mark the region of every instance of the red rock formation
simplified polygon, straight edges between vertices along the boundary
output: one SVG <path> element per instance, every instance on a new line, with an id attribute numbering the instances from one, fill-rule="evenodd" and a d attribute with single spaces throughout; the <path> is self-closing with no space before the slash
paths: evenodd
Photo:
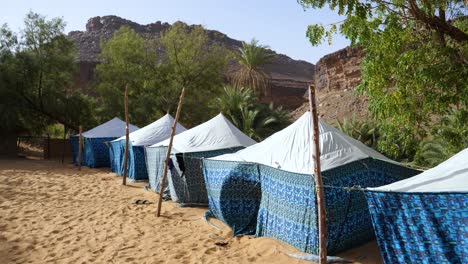
<path id="1" fill-rule="evenodd" d="M 348 47 L 333 53 L 329 54 L 320 59 L 315 66 L 315 84 L 317 91 L 318 105 L 320 117 L 330 123 L 336 123 L 337 119 L 342 120 L 345 118 L 350 118 L 354 116 L 359 119 L 363 119 L 368 117 L 367 100 L 366 96 L 357 96 L 355 92 L 355 87 L 361 82 L 361 75 L 360 66 L 363 56 L 362 50 L 358 48 L 352 48 Z M 308 104 L 307 102 L 293 112 L 293 117 L 298 118 L 306 111 L 308 111 Z M 307 93 L 303 96 L 307 100 Z"/>
<path id="2" fill-rule="evenodd" d="M 167 23 L 158 22 L 145 25 L 141 25 L 131 21 L 115 16 L 106 16 L 102 17 L 94 17 L 89 19 L 86 25 L 86 31 L 73 31 L 69 33 L 69 37 L 75 42 L 79 52 L 78 62 L 80 71 L 75 74 L 75 88 L 79 89 L 88 94 L 95 96 L 97 94 L 91 89 L 94 78 L 94 68 L 100 62 L 99 55 L 101 51 L 99 45 L 101 39 L 105 40 L 109 40 L 112 36 L 114 32 L 124 25 L 129 27 L 145 37 L 159 37 L 162 31 L 166 30 L 172 26 Z M 314 71 L 314 65 L 304 61 L 294 60 L 284 54 L 277 54 L 269 65 L 265 65 L 264 69 L 271 76 L 271 86 L 269 90 L 271 97 L 265 100 L 272 101 L 278 105 L 282 105 L 293 110 L 304 102 L 303 94 L 306 92 L 308 84 L 313 81 Z M 242 42 L 231 38 L 220 32 L 212 30 L 207 30 L 209 38 L 214 42 L 222 43 L 228 48 L 236 51 L 242 46 Z M 227 76 L 234 71 L 239 66 L 235 63 L 230 63 Z"/>

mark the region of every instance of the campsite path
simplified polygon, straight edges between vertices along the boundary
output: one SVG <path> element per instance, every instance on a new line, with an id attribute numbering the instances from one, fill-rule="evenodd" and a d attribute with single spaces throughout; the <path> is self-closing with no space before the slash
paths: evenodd
<path id="1" fill-rule="evenodd" d="M 287 257 L 286 253 L 298 253 L 296 249 L 272 239 L 243 237 L 232 239 L 226 246 L 218 246 L 214 243 L 220 241 L 215 235 L 226 238 L 230 236 L 227 228 L 217 231 L 201 220 L 207 208 L 180 208 L 172 202 L 163 202 L 162 217 L 155 217 L 157 194 L 143 190 L 144 183 L 131 183 L 127 186 L 121 186 L 121 179 L 103 169 L 92 169 L 84 168 L 81 172 L 71 165 L 63 165 L 56 161 L 18 160 L 0 160 L 0 263 L 246 263 L 250 262 L 263 263 L 311 263 Z M 376 243 L 371 243 L 340 256 L 356 259 L 361 263 L 381 263 Z M 154 202 L 143 206 L 134 204 L 137 199 L 144 199 Z"/>

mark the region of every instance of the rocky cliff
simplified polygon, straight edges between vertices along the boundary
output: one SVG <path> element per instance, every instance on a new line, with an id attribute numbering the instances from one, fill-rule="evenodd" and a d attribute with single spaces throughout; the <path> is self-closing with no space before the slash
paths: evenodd
<path id="1" fill-rule="evenodd" d="M 325 56 L 319 60 L 315 66 L 314 82 L 316 87 L 317 99 L 320 117 L 331 123 L 336 123 L 336 119 L 350 118 L 354 115 L 359 119 L 363 119 L 368 116 L 367 103 L 367 98 L 363 96 L 356 96 L 355 91 L 355 87 L 361 82 L 361 75 L 360 66 L 363 56 L 362 49 L 348 47 Z M 303 105 L 294 111 L 293 116 L 297 118 L 309 109 L 308 103 L 304 103 Z M 307 100 L 307 93 L 303 96 Z"/>
<path id="2" fill-rule="evenodd" d="M 94 78 L 94 68 L 100 62 L 99 58 L 100 50 L 99 44 L 101 39 L 106 40 L 110 39 L 115 31 L 122 26 L 128 26 L 145 37 L 159 37 L 163 31 L 168 29 L 172 26 L 167 23 L 157 22 L 145 25 L 141 25 L 137 23 L 115 16 L 91 17 L 86 24 L 86 31 L 73 31 L 69 33 L 69 37 L 76 43 L 79 53 L 79 70 L 75 76 L 75 86 L 80 89 L 89 94 L 95 94 L 90 85 Z M 284 54 L 277 54 L 270 64 L 264 66 L 265 70 L 271 77 L 271 99 L 277 104 L 293 109 L 301 105 L 305 100 L 303 96 L 309 83 L 313 82 L 314 70 L 314 65 L 305 61 L 298 60 L 294 60 Z M 226 45 L 229 49 L 238 50 L 241 46 L 243 42 L 231 38 L 220 32 L 212 30 L 206 30 L 211 40 Z M 227 74 L 234 71 L 239 66 L 234 63 L 229 66 Z"/>

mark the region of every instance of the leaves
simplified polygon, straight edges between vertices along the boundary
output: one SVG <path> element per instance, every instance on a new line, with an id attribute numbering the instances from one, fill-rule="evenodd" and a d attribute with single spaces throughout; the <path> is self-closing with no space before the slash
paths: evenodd
<path id="1" fill-rule="evenodd" d="M 241 67 L 234 75 L 233 78 L 234 85 L 238 87 L 250 87 L 259 95 L 263 95 L 266 91 L 269 81 L 269 75 L 263 71 L 262 67 L 273 59 L 275 55 L 269 48 L 268 46 L 259 45 L 257 40 L 252 39 L 250 43 L 243 42 L 243 46 L 239 49 L 239 53 L 236 57 Z"/>
<path id="2" fill-rule="evenodd" d="M 59 18 L 48 19 L 44 16 L 31 12 L 25 17 L 25 26 L 18 37 L 4 25 L 0 30 L 0 84 L 0 94 L 2 118 L 2 124 L 6 124 L 5 129 L 15 133 L 19 131 L 24 131 L 40 133 L 48 124 L 59 123 L 75 129 L 80 124 L 86 125 L 94 121 L 92 117 L 82 119 L 81 113 L 91 111 L 89 101 L 84 97 L 77 96 L 71 91 L 73 74 L 76 70 L 75 59 L 76 54 L 73 42 L 66 37 L 63 31 L 66 24 Z M 80 107 L 76 109 L 68 109 L 67 107 L 74 104 L 78 99 Z"/>
<path id="3" fill-rule="evenodd" d="M 440 125 L 439 121 L 452 118 L 454 109 L 463 112 L 467 112 L 468 92 L 468 41 L 459 40 L 468 32 L 468 22 L 462 13 L 463 7 L 462 1 L 450 1 L 446 2 L 434 1 L 346 1 L 334 0 L 324 1 L 302 0 L 298 2 L 304 7 L 322 8 L 329 4 L 329 8 L 345 15 L 345 19 L 338 30 L 351 40 L 352 45 L 358 45 L 363 51 L 365 56 L 361 64 L 362 81 L 357 88 L 357 92 L 369 98 L 369 111 L 378 123 L 379 132 L 378 149 L 393 158 L 412 160 L 422 147 L 419 142 L 438 137 L 448 141 L 450 137 L 459 138 L 465 129 L 458 129 L 449 133 L 437 133 L 433 128 Z M 308 27 L 307 32 L 312 45 L 318 45 L 325 39 L 329 40 L 337 25 L 336 23 L 326 27 L 322 25 L 312 25 Z M 453 150 L 468 147 L 468 143 L 459 141 L 445 147 L 445 153 L 453 153 Z M 451 18 L 447 19 L 446 14 L 450 14 Z"/>
<path id="4" fill-rule="evenodd" d="M 213 101 L 211 107 L 218 110 L 218 109 L 228 117 L 234 125 L 235 125 L 248 136 L 256 140 L 262 140 L 265 138 L 290 124 L 290 118 L 289 114 L 281 108 L 274 108 L 273 104 L 267 105 L 258 103 L 258 98 L 252 89 L 243 87 L 239 88 L 228 86 L 224 86 L 224 93 Z"/>

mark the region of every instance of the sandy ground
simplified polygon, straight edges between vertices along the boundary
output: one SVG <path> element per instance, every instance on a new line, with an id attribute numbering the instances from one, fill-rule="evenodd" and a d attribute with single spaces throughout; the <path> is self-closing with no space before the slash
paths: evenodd
<path id="1" fill-rule="evenodd" d="M 56 161 L 16 159 L 18 160 L 0 160 L 0 263 L 250 263 L 311 263 L 288 257 L 286 253 L 299 253 L 294 248 L 270 238 L 252 238 L 247 236 L 230 239 L 229 229 L 224 226 L 222 231 L 218 231 L 205 223 L 201 218 L 207 210 L 206 208 L 180 208 L 172 202 L 163 202 L 162 217 L 155 217 L 157 194 L 143 190 L 144 183 L 132 183 L 123 187 L 120 178 L 104 169 L 92 169 L 84 168 L 81 172 L 71 165 L 63 165 Z M 339 255 L 361 263 L 382 263 L 376 243 L 373 242 Z M 138 199 L 145 199 L 154 203 L 146 205 L 137 205 L 133 203 Z M 224 246 L 214 245 L 220 241 L 230 242 Z"/>

